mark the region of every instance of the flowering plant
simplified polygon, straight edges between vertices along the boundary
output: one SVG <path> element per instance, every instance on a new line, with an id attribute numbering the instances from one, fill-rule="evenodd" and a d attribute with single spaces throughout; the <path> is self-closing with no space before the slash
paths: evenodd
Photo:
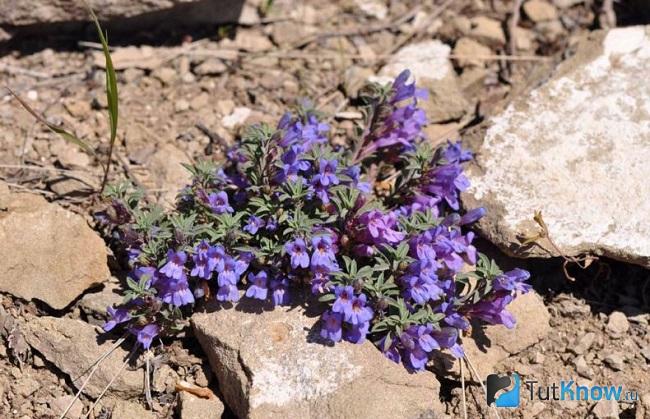
<path id="1" fill-rule="evenodd" d="M 227 305 L 244 298 L 270 301 L 276 305 L 289 304 L 294 289 L 305 286 L 326 306 L 320 324 L 320 336 L 335 342 L 344 339 L 358 344 L 370 338 L 390 359 L 412 370 L 422 370 L 434 350 L 447 349 L 458 358 L 463 354 L 458 335 L 469 328 L 471 318 L 512 328 L 515 320 L 505 308 L 519 292 L 528 292 L 528 272 L 518 269 L 505 273 L 473 246 L 474 233 L 466 227 L 484 215 L 482 207 L 461 213 L 458 194 L 470 185 L 461 165 L 473 157 L 456 142 L 435 150 L 428 144 L 422 130 L 427 118 L 417 102 L 427 94 L 408 81 L 410 74 L 406 70 L 389 85 L 370 84 L 361 91 L 365 120 L 350 148 L 336 147 L 328 142 L 329 125 L 321 121 L 317 112 L 304 103 L 295 114 L 286 114 L 275 128 L 263 124 L 250 127 L 237 146 L 228 151 L 228 160 L 220 164 L 205 161 L 189 167 L 194 180 L 179 193 L 175 210 L 167 213 L 155 206 L 143 204 L 142 195 L 123 183 L 109 188 L 110 205 L 102 217 L 128 257 L 131 269 L 124 304 L 109 310 L 110 319 L 103 328 L 107 331 L 123 323 L 146 349 L 156 336 L 172 334 L 183 328 L 183 320 L 198 299 L 214 299 Z"/>

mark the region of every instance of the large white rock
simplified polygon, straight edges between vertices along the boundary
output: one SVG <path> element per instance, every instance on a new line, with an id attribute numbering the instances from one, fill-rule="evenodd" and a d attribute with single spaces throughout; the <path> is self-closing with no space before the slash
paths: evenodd
<path id="1" fill-rule="evenodd" d="M 438 396 L 440 386 L 432 372 L 409 374 L 404 367 L 387 359 L 369 342 L 359 345 L 343 342 L 333 345 L 323 342 L 318 334 L 317 317 L 306 316 L 302 307 L 276 308 L 269 311 L 254 302 L 244 300 L 235 308 L 223 309 L 210 313 L 193 314 L 191 321 L 195 335 L 209 359 L 225 401 L 239 418 L 418 418 L 445 417 Z"/>
<path id="2" fill-rule="evenodd" d="M 535 211 L 541 210 L 552 239 L 564 254 L 593 253 L 650 267 L 650 84 L 646 82 L 650 73 L 650 28 L 630 27 L 592 34 L 581 43 L 575 56 L 560 66 L 551 80 L 528 95 L 514 102 L 501 114 L 490 120 L 482 144 L 477 147 L 477 163 L 470 171 L 471 188 L 463 197 L 468 206 L 485 205 L 489 213 L 478 225 L 488 238 L 505 250 L 520 256 L 558 256 L 548 241 L 525 249 L 520 246 L 522 235 L 540 231 L 532 219 Z"/>

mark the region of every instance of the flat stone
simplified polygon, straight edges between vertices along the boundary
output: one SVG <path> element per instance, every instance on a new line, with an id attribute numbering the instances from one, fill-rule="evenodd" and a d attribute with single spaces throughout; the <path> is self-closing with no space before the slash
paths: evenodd
<path id="1" fill-rule="evenodd" d="M 107 254 L 104 242 L 87 224 L 83 218 L 55 204 L 49 204 L 42 196 L 20 193 L 0 194 L 0 248 L 0 291 L 28 300 L 35 299 L 41 300 L 54 309 L 62 309 L 68 306 L 87 289 L 106 280 L 110 275 L 107 265 Z"/>
<path id="2" fill-rule="evenodd" d="M 619 419 L 619 411 L 618 402 L 615 400 L 608 400 L 604 398 L 597 402 L 592 410 L 593 415 L 598 419 Z"/>
<path id="3" fill-rule="evenodd" d="M 650 85 L 638 83 L 639 74 L 644 74 L 650 64 L 650 35 L 645 27 L 629 27 L 593 34 L 581 43 L 576 55 L 560 66 L 550 81 L 509 105 L 505 111 L 488 122 L 482 144 L 474 146 L 477 152 L 476 164 L 468 170 L 472 186 L 463 196 L 466 207 L 485 206 L 488 214 L 477 224 L 482 233 L 506 252 L 519 256 L 560 256 L 545 238 L 536 245 L 522 247 L 523 237 L 538 234 L 541 229 L 532 219 L 535 212 L 541 210 L 551 238 L 564 255 L 591 253 L 650 267 L 650 189 L 647 184 L 650 155 Z"/>
<path id="4" fill-rule="evenodd" d="M 302 418 L 316 415 L 323 418 L 347 418 L 370 417 L 394 418 L 437 417 L 443 410 L 438 398 L 439 384 L 434 375 L 428 372 L 409 374 L 402 366 L 389 361 L 370 341 L 358 346 L 344 341 L 335 345 L 323 343 L 318 334 L 317 317 L 308 317 L 301 307 L 281 308 L 259 312 L 259 305 L 244 301 L 235 309 L 223 309 L 210 313 L 193 314 L 191 321 L 194 332 L 209 360 L 213 371 L 217 377 L 225 401 L 238 417 L 257 418 Z"/>
<path id="5" fill-rule="evenodd" d="M 470 19 L 470 25 L 469 36 L 470 36 L 480 41 L 492 46 L 501 46 L 505 44 L 505 34 L 503 30 L 501 22 L 495 19 L 483 16 L 478 16 Z"/>
<path id="6" fill-rule="evenodd" d="M 490 48 L 468 37 L 463 37 L 458 40 L 455 45 L 453 51 L 454 58 L 460 67 L 473 66 L 478 66 L 485 67 L 488 61 L 484 58 L 493 54 Z"/>
<path id="7" fill-rule="evenodd" d="M 607 332 L 611 335 L 616 336 L 620 336 L 626 333 L 629 329 L 629 322 L 627 319 L 626 315 L 621 312 L 615 311 L 610 314 L 606 328 Z"/>
<path id="8" fill-rule="evenodd" d="M 111 419 L 155 419 L 156 415 L 137 402 L 135 402 L 113 398 L 110 398 L 105 401 L 101 402 L 111 410 Z"/>
<path id="9" fill-rule="evenodd" d="M 224 73 L 227 69 L 227 66 L 223 62 L 223 61 L 217 58 L 210 58 L 195 67 L 193 71 L 196 75 L 205 76 L 216 75 Z"/>
<path id="10" fill-rule="evenodd" d="M 531 19 L 534 22 L 539 22 L 557 19 L 558 17 L 557 9 L 551 4 L 545 1 L 541 0 L 529 0 L 523 4 L 523 9 L 527 17 Z"/>
<path id="11" fill-rule="evenodd" d="M 166 206 L 171 206 L 175 203 L 176 195 L 180 189 L 189 184 L 191 177 L 190 173 L 183 167 L 183 164 L 191 164 L 191 161 L 184 152 L 172 144 L 166 143 L 155 152 L 150 158 L 146 166 L 149 170 L 154 187 L 160 190 L 159 203 Z"/>
<path id="12" fill-rule="evenodd" d="M 106 318 L 106 311 L 107 307 L 117 305 L 123 302 L 122 287 L 117 279 L 111 277 L 111 280 L 105 283 L 102 289 L 101 289 L 96 292 L 91 292 L 87 293 L 80 299 L 78 304 L 81 309 L 87 316 L 101 318 Z"/>
<path id="13" fill-rule="evenodd" d="M 429 91 L 429 100 L 420 102 L 427 114 L 428 120 L 433 123 L 455 120 L 463 116 L 467 108 L 468 103 L 458 83 L 457 77 L 449 58 L 451 47 L 437 40 L 430 40 L 406 46 L 399 50 L 380 71 L 375 81 L 389 82 L 406 69 L 410 70 L 418 85 L 425 88 Z"/>
<path id="14" fill-rule="evenodd" d="M 180 392 L 180 419 L 220 419 L 225 410 L 225 406 L 219 399 L 215 397 L 208 399 L 200 398 L 189 393 L 185 392 Z"/>
<path id="15" fill-rule="evenodd" d="M 580 336 L 573 343 L 573 344 L 568 346 L 567 349 L 577 355 L 581 355 L 585 353 L 590 349 L 596 338 L 596 333 L 590 332 Z"/>
<path id="16" fill-rule="evenodd" d="M 625 362 L 622 356 L 618 353 L 610 353 L 605 356 L 603 360 L 609 367 L 616 371 L 620 371 L 624 370 Z"/>
<path id="17" fill-rule="evenodd" d="M 113 342 L 109 340 L 100 344 L 98 341 L 103 331 L 82 321 L 68 318 L 42 317 L 28 317 L 21 328 L 24 334 L 25 339 L 29 345 L 62 372 L 69 376 L 77 390 L 85 380 L 92 364 L 113 346 Z M 119 370 L 128 355 L 128 351 L 119 346 L 111 355 L 104 359 L 82 392 L 93 398 L 97 398 L 104 388 Z M 125 368 L 109 388 L 108 393 L 122 398 L 131 398 L 140 396 L 143 392 L 144 378 L 142 371 L 132 370 Z"/>

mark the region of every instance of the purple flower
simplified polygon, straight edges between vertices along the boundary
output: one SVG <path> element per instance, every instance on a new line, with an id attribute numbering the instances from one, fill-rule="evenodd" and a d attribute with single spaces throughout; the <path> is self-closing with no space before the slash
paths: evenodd
<path id="1" fill-rule="evenodd" d="M 191 276 L 205 279 L 209 279 L 211 275 L 211 271 L 209 268 L 208 263 L 207 252 L 204 256 L 199 253 L 193 255 L 194 266 L 190 273 Z"/>
<path id="2" fill-rule="evenodd" d="M 103 330 L 107 332 L 113 329 L 117 325 L 129 321 L 131 318 L 130 314 L 128 310 L 124 308 L 120 308 L 116 309 L 111 306 L 107 307 L 107 311 L 110 317 L 110 319 L 103 326 Z"/>
<path id="3" fill-rule="evenodd" d="M 253 235 L 257 233 L 257 232 L 260 228 L 264 227 L 265 223 L 263 219 L 254 215 L 253 215 L 248 218 L 248 223 L 244 226 L 243 230 Z"/>
<path id="4" fill-rule="evenodd" d="M 473 209 L 469 211 L 461 217 L 460 224 L 460 225 L 464 225 L 473 223 L 477 221 L 481 218 L 486 214 L 486 209 L 482 207 L 478 207 L 480 208 Z"/>
<path id="5" fill-rule="evenodd" d="M 364 342 L 369 329 L 369 322 L 366 322 L 355 324 L 345 329 L 344 334 L 345 339 L 351 343 L 360 344 Z"/>
<path id="6" fill-rule="evenodd" d="M 236 285 L 242 275 L 248 267 L 248 263 L 240 259 L 235 259 L 229 256 L 225 258 L 224 266 L 223 270 L 218 274 L 218 282 L 219 286 L 224 286 L 228 284 L 232 285 Z"/>
<path id="7" fill-rule="evenodd" d="M 230 213 L 234 211 L 232 207 L 229 204 L 228 194 L 224 191 L 221 192 L 209 194 L 208 199 L 208 205 L 213 212 L 217 214 Z"/>
<path id="8" fill-rule="evenodd" d="M 405 298 L 412 299 L 415 303 L 423 305 L 430 301 L 434 301 L 444 294 L 443 290 L 433 281 L 416 276 L 409 276 L 402 280 L 405 288 L 404 293 Z"/>
<path id="9" fill-rule="evenodd" d="M 470 317 L 478 318 L 490 324 L 502 324 L 510 329 L 515 326 L 516 322 L 513 316 L 505 308 L 513 299 L 512 294 L 505 294 L 489 300 L 480 301 L 477 303 L 469 307 L 466 314 Z"/>
<path id="10" fill-rule="evenodd" d="M 161 298 L 163 302 L 177 306 L 183 306 L 181 305 L 191 304 L 195 302 L 194 296 L 189 287 L 186 276 L 183 276 L 181 279 L 167 278 L 160 290 Z"/>
<path id="11" fill-rule="evenodd" d="M 273 279 L 270 286 L 272 291 L 272 298 L 274 305 L 285 305 L 289 304 L 289 295 L 288 291 L 289 281 L 285 278 L 280 279 Z"/>
<path id="12" fill-rule="evenodd" d="M 356 165 L 355 166 L 351 166 L 343 172 L 351 179 L 351 185 L 357 188 L 361 192 L 365 194 L 370 193 L 372 189 L 370 184 L 367 182 L 360 182 L 360 175 L 361 171 L 360 166 Z"/>
<path id="13" fill-rule="evenodd" d="M 313 276 L 311 282 L 311 290 L 313 294 L 317 295 L 322 294 L 329 291 L 329 283 L 331 271 L 329 267 L 322 265 L 318 265 L 316 266 L 312 266 L 311 269 Z"/>
<path id="14" fill-rule="evenodd" d="M 321 265 L 329 267 L 332 270 L 334 270 L 335 262 L 335 256 L 332 238 L 328 235 L 323 235 L 321 236 L 316 236 L 312 238 L 313 253 L 311 259 L 311 266 L 317 266 Z"/>
<path id="15" fill-rule="evenodd" d="M 336 185 L 339 183 L 339 179 L 337 178 L 336 173 L 338 162 L 336 159 L 329 160 L 325 159 L 319 159 L 319 172 L 313 178 L 314 184 L 318 184 L 324 187 L 327 187 L 331 185 Z"/>
<path id="16" fill-rule="evenodd" d="M 531 285 L 525 282 L 530 278 L 530 272 L 517 268 L 513 270 L 497 276 L 493 279 L 493 287 L 495 291 L 517 291 L 525 293 L 531 290 Z"/>
<path id="17" fill-rule="evenodd" d="M 248 274 L 248 279 L 251 285 L 249 287 L 246 292 L 246 297 L 264 300 L 267 298 L 268 293 L 267 282 L 268 282 L 267 275 L 266 271 L 261 271 L 254 275 L 251 273 Z"/>
<path id="18" fill-rule="evenodd" d="M 137 331 L 137 341 L 142 344 L 144 349 L 149 349 L 151 345 L 153 339 L 158 335 L 160 331 L 160 327 L 155 324 L 148 324 Z"/>
<path id="19" fill-rule="evenodd" d="M 472 153 L 468 150 L 464 150 L 461 145 L 460 141 L 454 143 L 449 142 L 443 153 L 444 158 L 448 164 L 458 163 L 462 163 L 471 160 L 473 157 Z"/>
<path id="20" fill-rule="evenodd" d="M 221 272 L 224 270 L 226 254 L 222 245 L 218 245 L 210 247 L 207 253 L 207 257 L 208 269 L 213 272 Z"/>
<path id="21" fill-rule="evenodd" d="M 156 283 L 159 277 L 158 273 L 154 267 L 144 266 L 138 266 L 133 270 L 132 274 L 138 282 L 139 281 L 146 277 L 146 287 L 148 288 Z"/>
<path id="22" fill-rule="evenodd" d="M 386 348 L 386 339 L 388 339 L 388 336 L 384 336 L 378 341 L 377 345 L 382 351 L 386 357 L 396 363 L 401 363 L 401 355 L 398 346 L 399 340 L 394 340 L 396 339 L 391 340 L 390 344 Z"/>
<path id="23" fill-rule="evenodd" d="M 368 244 L 379 244 L 386 243 L 393 244 L 404 240 L 405 234 L 394 229 L 397 224 L 397 218 L 395 213 L 382 214 L 380 210 L 373 210 L 362 213 L 357 220 L 357 224 L 362 227 L 359 239 Z"/>
<path id="24" fill-rule="evenodd" d="M 353 297 L 350 304 L 344 306 L 344 315 L 345 321 L 353 325 L 357 325 L 368 322 L 372 319 L 373 315 L 372 309 L 366 306 L 367 299 L 364 293 L 354 297 Z M 339 299 L 342 298 L 338 294 Z"/>
<path id="25" fill-rule="evenodd" d="M 228 301 L 235 302 L 239 301 L 240 297 L 239 292 L 236 286 L 228 283 L 224 285 L 219 287 L 217 293 L 216 297 L 218 301 L 223 301 L 221 302 Z"/>
<path id="26" fill-rule="evenodd" d="M 320 334 L 324 339 L 328 339 L 334 342 L 340 341 L 342 336 L 342 315 L 339 313 L 327 311 L 321 316 L 322 324 Z"/>
<path id="27" fill-rule="evenodd" d="M 334 288 L 336 299 L 333 304 L 332 308 L 332 312 L 345 314 L 347 312 L 352 309 L 352 303 L 354 296 L 354 290 L 352 286 L 346 286 L 344 287 L 339 285 Z"/>
<path id="28" fill-rule="evenodd" d="M 439 349 L 440 345 L 432 336 L 433 329 L 431 325 L 414 325 L 409 327 L 406 331 L 401 334 L 400 339 L 405 352 L 405 357 L 409 362 L 411 368 L 415 370 L 423 370 L 429 358 L 429 353 L 435 349 Z"/>
<path id="29" fill-rule="evenodd" d="M 167 262 L 160 270 L 160 272 L 170 278 L 179 279 L 184 276 L 184 266 L 187 260 L 187 256 L 185 252 L 181 251 L 175 252 L 171 249 L 167 252 Z"/>
<path id="30" fill-rule="evenodd" d="M 293 241 L 289 242 L 285 244 L 285 248 L 286 252 L 290 255 L 291 267 L 296 270 L 298 267 L 307 268 L 309 265 L 310 261 L 306 246 L 304 240 L 300 238 L 297 238 Z"/>

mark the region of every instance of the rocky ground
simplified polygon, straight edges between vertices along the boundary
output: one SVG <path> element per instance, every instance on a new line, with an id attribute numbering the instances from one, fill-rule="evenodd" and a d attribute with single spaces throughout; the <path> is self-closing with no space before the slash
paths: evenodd
<path id="1" fill-rule="evenodd" d="M 120 125 L 111 180 L 126 177 L 145 188 L 148 197 L 169 204 L 189 177 L 180 164 L 200 159 L 223 159 L 223 149 L 236 139 L 243 125 L 261 121 L 273 123 L 300 98 L 312 98 L 334 127 L 334 142 L 351 133 L 359 119 L 357 92 L 366 80 L 390 77 L 407 66 L 430 92 L 428 137 L 434 144 L 460 136 L 479 153 L 471 178 L 475 186 L 463 199 L 471 205 L 480 201 L 493 214 L 478 227 L 486 240 L 481 247 L 504 264 L 530 269 L 536 291 L 514 309 L 520 322 L 514 332 L 478 327 L 464 342 L 482 379 L 491 372 L 515 372 L 546 385 L 571 378 L 579 383 L 623 385 L 641 396 L 636 403 L 529 401 L 523 396 L 521 409 L 499 411 L 500 417 L 650 417 L 650 295 L 647 176 L 648 88 L 637 84 L 649 65 L 648 31 L 616 32 L 611 36 L 593 30 L 650 22 L 643 1 L 616 2 L 612 10 L 593 0 L 528 0 L 517 10 L 512 1 L 480 0 L 426 2 L 365 0 L 329 2 L 275 0 L 239 3 L 237 21 L 214 26 L 188 19 L 177 25 L 132 21 L 132 14 L 151 10 L 107 11 L 102 16 L 113 19 L 111 37 L 120 90 Z M 106 306 L 117 303 L 125 272 L 95 231 L 92 214 L 103 205 L 95 198 L 109 141 L 102 57 L 91 28 L 78 18 L 42 13 L 33 21 L 17 11 L 0 16 L 0 80 L 53 123 L 65 125 L 94 147 L 98 156 L 87 155 L 43 128 L 5 92 L 0 95 L 0 336 L 0 417 L 59 417 L 81 385 L 94 360 L 111 348 L 114 340 L 97 337 Z M 228 352 L 208 348 L 245 348 L 248 341 L 214 334 L 209 319 L 195 318 L 185 337 L 138 359 L 120 374 L 91 416 L 103 418 L 265 416 L 258 408 L 276 397 L 312 397 L 299 392 L 302 382 L 324 386 L 322 380 L 262 368 L 253 349 L 239 362 L 268 379 L 247 388 L 246 373 L 228 367 Z M 463 416 L 459 367 L 443 357 L 430 368 L 435 374 L 405 380 L 403 371 L 386 370 L 406 406 L 441 391 L 436 413 Z M 82 417 L 129 354 L 130 347 L 120 347 L 96 371 L 67 417 Z M 466 372 L 468 417 L 494 416 L 477 381 Z M 339 391 L 317 387 L 327 398 L 295 410 L 305 416 L 312 409 L 339 417 L 336 403 L 345 403 Z M 535 210 L 543 210 L 551 238 L 537 247 L 523 246 L 518 234 L 534 234 L 540 228 L 530 221 Z M 361 394 L 380 393 L 387 380 L 359 361 L 361 378 L 353 378 Z M 272 340 L 306 339 L 283 329 L 284 320 L 269 317 Z M 575 262 L 584 251 L 605 257 L 578 261 L 590 265 L 581 270 Z M 268 388 L 285 382 L 297 388 L 277 395 Z M 572 260 L 565 275 L 561 257 Z M 350 351 L 350 358 L 375 356 Z M 530 258 L 525 260 L 512 259 L 501 252 Z M 225 318 L 224 324 L 242 320 Z"/>

